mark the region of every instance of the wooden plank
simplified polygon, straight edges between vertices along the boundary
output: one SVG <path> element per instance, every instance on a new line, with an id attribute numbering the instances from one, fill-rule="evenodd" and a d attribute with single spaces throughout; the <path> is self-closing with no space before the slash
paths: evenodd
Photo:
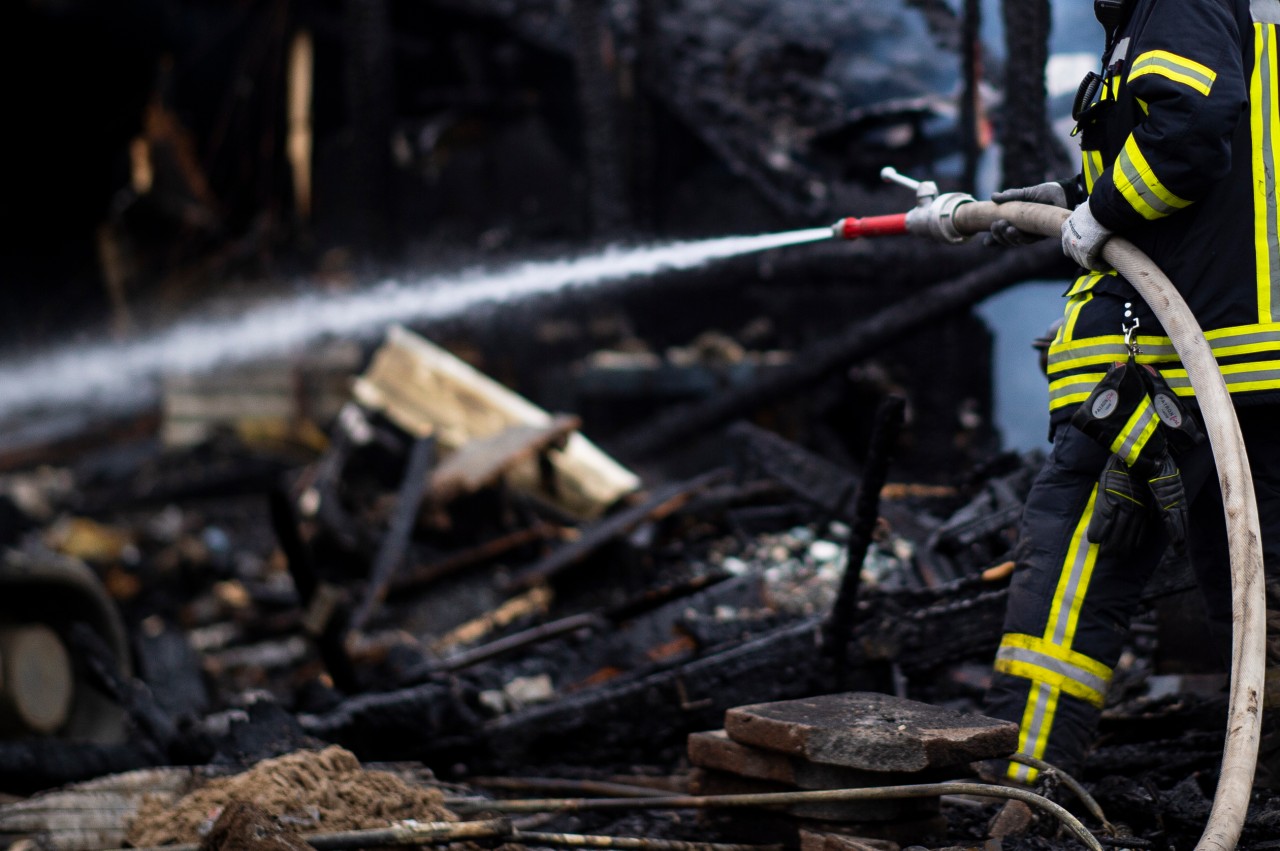
<path id="1" fill-rule="evenodd" d="M 430 484 L 430 497 L 438 503 L 445 503 L 493 484 L 506 473 L 519 465 L 531 462 L 540 454 L 556 446 L 562 446 L 579 427 L 580 421 L 577 417 L 557 416 L 550 423 L 540 426 L 513 426 L 489 437 L 470 441 L 444 461 L 432 474 Z"/>
<path id="2" fill-rule="evenodd" d="M 393 326 L 366 373 L 357 380 L 354 390 L 356 399 L 364 406 L 383 413 L 399 426 L 414 435 L 436 434 L 443 457 L 473 440 L 490 437 L 514 426 L 548 427 L 554 420 L 551 415 L 423 338 L 403 328 Z M 607 456 L 579 433 L 570 436 L 563 451 L 552 452 L 550 460 L 556 474 L 556 494 L 546 491 L 535 461 L 524 462 L 511 471 L 512 487 L 550 500 L 577 517 L 594 518 L 623 496 L 638 489 L 640 479 Z"/>

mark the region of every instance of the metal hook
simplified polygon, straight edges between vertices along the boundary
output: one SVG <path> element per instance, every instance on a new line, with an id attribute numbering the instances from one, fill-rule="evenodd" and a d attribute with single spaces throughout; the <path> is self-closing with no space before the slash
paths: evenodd
<path id="1" fill-rule="evenodd" d="M 1124 337 L 1124 344 L 1128 349 L 1131 356 L 1135 357 L 1139 355 L 1141 350 L 1137 342 L 1136 333 L 1140 325 L 1140 319 L 1134 316 L 1132 325 L 1126 325 L 1122 322 L 1122 330 Z"/>

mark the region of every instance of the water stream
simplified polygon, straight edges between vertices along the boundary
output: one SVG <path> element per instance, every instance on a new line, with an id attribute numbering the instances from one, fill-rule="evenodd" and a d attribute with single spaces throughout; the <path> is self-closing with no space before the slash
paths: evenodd
<path id="1" fill-rule="evenodd" d="M 0 364 L 0 420 L 38 408 L 85 406 L 105 412 L 134 406 L 154 397 L 157 379 L 165 374 L 199 372 L 225 365 L 293 352 L 323 336 L 366 337 L 377 334 L 389 324 L 455 317 L 486 305 L 511 303 L 534 296 L 609 284 L 668 271 L 690 269 L 715 261 L 760 251 L 833 238 L 829 227 L 781 233 L 680 242 L 637 248 L 613 248 L 576 258 L 518 264 L 495 270 L 474 270 L 457 274 L 390 280 L 355 292 L 335 294 L 308 293 L 256 306 L 241 316 L 183 322 L 147 337 L 118 343 L 74 344 Z"/>

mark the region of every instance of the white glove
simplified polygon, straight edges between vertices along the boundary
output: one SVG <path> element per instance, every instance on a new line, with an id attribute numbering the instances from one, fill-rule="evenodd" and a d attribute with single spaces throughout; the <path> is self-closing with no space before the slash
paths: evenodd
<path id="1" fill-rule="evenodd" d="M 1087 200 L 1072 212 L 1071 216 L 1064 222 L 1062 230 L 1062 245 L 1064 253 L 1084 268 L 1100 272 L 1110 271 L 1110 267 L 1102 260 L 1101 255 L 1104 246 L 1113 235 L 1112 231 L 1101 225 L 1093 215 Z"/>
<path id="2" fill-rule="evenodd" d="M 1064 187 L 1059 182 L 1047 182 L 1027 187 L 1008 189 L 996 192 L 991 196 L 991 200 L 997 204 L 1015 201 L 1044 204 L 1060 207 L 1066 209 L 1068 205 Z M 992 223 L 988 243 L 1009 247 L 1028 244 L 1043 239 L 1040 235 L 1025 232 L 1020 230 L 1007 220 L 1000 219 Z"/>

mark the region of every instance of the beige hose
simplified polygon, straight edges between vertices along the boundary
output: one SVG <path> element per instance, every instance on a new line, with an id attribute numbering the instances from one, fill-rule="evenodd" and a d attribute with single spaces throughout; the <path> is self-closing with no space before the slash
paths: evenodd
<path id="1" fill-rule="evenodd" d="M 1258 751 L 1265 667 L 1266 605 L 1260 529 L 1253 484 L 1239 425 L 1225 382 L 1198 323 L 1171 282 L 1145 254 L 1128 241 L 1117 237 L 1106 243 L 1103 256 L 1142 296 L 1171 340 L 1187 372 L 1203 415 L 1221 485 L 1229 543 L 1233 604 L 1233 643 L 1229 715 L 1221 771 L 1210 819 L 1195 851 L 1230 851 L 1235 848 L 1242 829 L 1251 792 Z M 998 205 L 991 202 L 974 202 L 957 207 L 954 217 L 957 228 L 965 234 L 985 232 L 995 219 L 1006 219 L 1022 230 L 1057 238 L 1068 212 L 1052 206 L 1014 202 Z"/>

